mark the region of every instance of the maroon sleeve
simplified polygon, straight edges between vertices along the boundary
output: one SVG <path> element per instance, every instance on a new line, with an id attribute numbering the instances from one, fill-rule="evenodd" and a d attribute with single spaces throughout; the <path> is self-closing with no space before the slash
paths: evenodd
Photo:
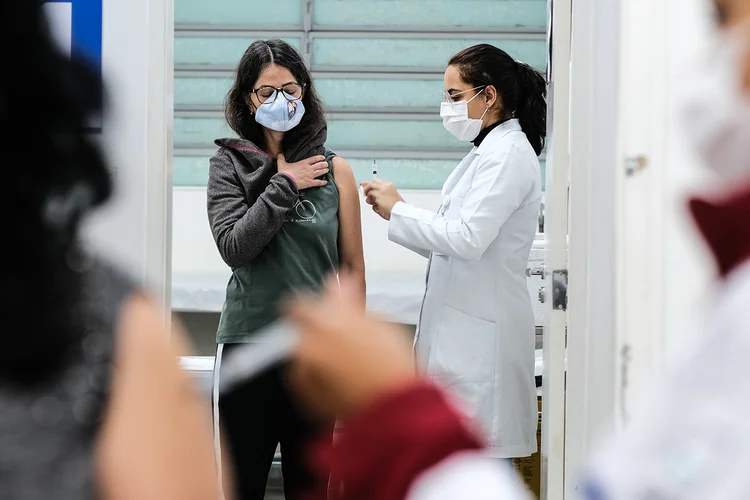
<path id="1" fill-rule="evenodd" d="M 747 229 L 750 218 L 750 185 L 743 185 L 742 187 L 721 198 L 713 200 L 707 200 L 696 198 L 691 199 L 689 206 L 696 223 L 713 254 L 721 276 L 726 277 L 735 269 L 750 259 L 750 233 Z"/>
<path id="2" fill-rule="evenodd" d="M 315 467 L 323 474 L 330 472 L 330 500 L 397 500 L 405 498 L 412 483 L 420 474 L 454 453 L 465 450 L 477 450 L 482 448 L 481 442 L 449 403 L 441 391 L 430 385 L 421 383 L 391 394 L 346 422 L 345 433 L 332 445 L 322 445 L 317 448 L 313 456 Z M 322 493 L 313 499 L 324 499 L 326 494 Z"/>

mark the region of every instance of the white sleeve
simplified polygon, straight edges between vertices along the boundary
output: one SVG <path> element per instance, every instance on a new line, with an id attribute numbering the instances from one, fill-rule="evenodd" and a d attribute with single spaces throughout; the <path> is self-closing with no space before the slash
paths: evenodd
<path id="1" fill-rule="evenodd" d="M 509 463 L 488 457 L 478 452 L 465 452 L 450 457 L 424 472 L 414 481 L 405 500 L 453 500 L 457 499 L 468 500 L 530 500 L 532 497 L 519 477 L 514 474 L 512 467 Z"/>
<path id="2" fill-rule="evenodd" d="M 429 258 L 431 253 L 430 251 L 425 249 L 410 245 L 405 242 L 404 243 L 400 243 L 400 245 L 409 250 L 416 253 L 421 256 L 425 258 Z"/>
<path id="3" fill-rule="evenodd" d="M 533 170 L 520 163 L 518 156 L 512 148 L 502 153 L 481 155 L 478 159 L 479 163 L 470 188 L 465 196 L 458 219 L 449 219 L 433 212 L 400 202 L 393 207 L 389 227 L 389 240 L 413 250 L 417 248 L 468 261 L 478 261 L 499 233 L 501 227 L 517 208 L 521 205 L 533 186 Z"/>

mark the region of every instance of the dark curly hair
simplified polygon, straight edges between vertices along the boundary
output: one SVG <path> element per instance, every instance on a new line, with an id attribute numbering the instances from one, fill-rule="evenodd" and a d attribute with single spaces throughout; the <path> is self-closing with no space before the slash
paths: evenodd
<path id="1" fill-rule="evenodd" d="M 82 63 L 70 60 L 59 51 L 53 41 L 39 0 L 3 1 L 1 20 L 3 61 L 7 68 L 21 68 L 19 73 L 5 72 L 0 79 L 0 108 L 6 187 L 3 197 L 3 212 L 9 222 L 4 229 L 7 255 L 0 284 L 0 308 L 5 319 L 3 345 L 0 349 L 0 385 L 28 385 L 40 382 L 58 373 L 66 363 L 68 354 L 83 334 L 79 316 L 84 277 L 76 270 L 77 242 L 81 219 L 90 209 L 108 199 L 111 189 L 110 177 L 102 154 L 92 136 L 84 132 L 92 117 L 100 116 L 103 97 L 100 77 Z"/>
<path id="2" fill-rule="evenodd" d="M 314 87 L 311 75 L 299 53 L 287 43 L 278 39 L 255 41 L 247 48 L 237 67 L 233 84 L 225 98 L 225 117 L 228 124 L 239 137 L 249 140 L 259 147 L 265 148 L 265 139 L 262 131 L 263 127 L 256 122 L 248 106 L 251 93 L 263 69 L 270 64 L 276 64 L 289 70 L 298 83 L 305 86 L 302 102 L 305 108 L 305 113 L 299 125 L 285 134 L 281 148 L 286 151 L 287 144 L 297 144 L 301 138 L 311 137 L 325 122 L 324 106 Z"/>

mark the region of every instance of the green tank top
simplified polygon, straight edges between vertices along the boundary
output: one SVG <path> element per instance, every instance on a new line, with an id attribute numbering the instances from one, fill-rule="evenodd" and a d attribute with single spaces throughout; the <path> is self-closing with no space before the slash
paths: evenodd
<path id="1" fill-rule="evenodd" d="M 324 186 L 301 191 L 295 205 L 287 214 L 286 219 L 278 232 L 258 256 L 249 263 L 234 270 L 229 282 L 217 332 L 217 343 L 240 343 L 250 341 L 254 332 L 279 318 L 281 305 L 291 292 L 300 290 L 319 291 L 330 274 L 339 269 L 338 244 L 339 222 L 338 218 L 339 196 L 333 176 L 332 156 L 328 155 L 329 173 L 324 176 L 328 183 Z"/>

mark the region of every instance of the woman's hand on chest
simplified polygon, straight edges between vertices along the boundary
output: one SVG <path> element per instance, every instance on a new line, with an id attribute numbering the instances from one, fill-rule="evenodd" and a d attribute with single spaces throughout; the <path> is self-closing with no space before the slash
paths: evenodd
<path id="1" fill-rule="evenodd" d="M 319 155 L 308 158 L 295 163 L 287 163 L 283 154 L 277 156 L 277 168 L 279 173 L 286 175 L 292 178 L 296 184 L 299 191 L 314 187 L 318 187 L 326 185 L 327 181 L 319 178 L 329 172 L 329 166 L 324 156 Z"/>

